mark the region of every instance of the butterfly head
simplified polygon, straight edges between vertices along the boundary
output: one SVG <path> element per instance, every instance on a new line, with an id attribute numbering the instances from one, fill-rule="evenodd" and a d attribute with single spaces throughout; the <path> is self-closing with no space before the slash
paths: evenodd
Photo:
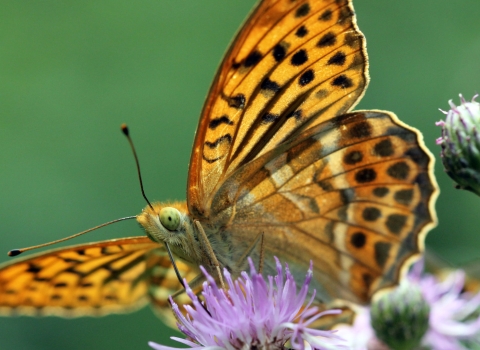
<path id="1" fill-rule="evenodd" d="M 189 247 L 191 247 L 191 239 L 193 236 L 193 226 L 185 203 L 176 202 L 172 203 L 153 203 L 152 207 L 148 206 L 137 216 L 137 220 L 143 228 L 147 236 L 152 240 L 159 243 L 166 243 L 170 246 L 176 255 L 180 255 L 187 260 L 191 253 Z M 187 255 L 179 253 L 186 250 Z"/>

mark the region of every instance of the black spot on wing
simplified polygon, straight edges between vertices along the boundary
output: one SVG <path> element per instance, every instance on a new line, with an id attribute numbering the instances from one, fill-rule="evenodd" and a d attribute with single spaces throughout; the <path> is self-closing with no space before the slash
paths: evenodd
<path id="1" fill-rule="evenodd" d="M 406 162 L 402 161 L 400 161 L 390 166 L 387 170 L 387 174 L 393 178 L 400 180 L 404 180 L 408 177 L 410 172 L 410 168 Z"/>
<path id="2" fill-rule="evenodd" d="M 372 133 L 372 129 L 370 124 L 368 121 L 364 120 L 364 121 L 359 122 L 352 125 L 347 131 L 345 136 L 349 138 L 352 138 L 361 139 L 370 137 Z"/>
<path id="3" fill-rule="evenodd" d="M 318 19 L 321 21 L 328 21 L 332 19 L 332 11 L 329 9 L 327 9 L 320 15 Z"/>
<path id="4" fill-rule="evenodd" d="M 359 183 L 367 183 L 375 180 L 377 176 L 376 172 L 374 169 L 370 168 L 366 168 L 359 171 L 355 174 L 355 180 Z"/>
<path id="5" fill-rule="evenodd" d="M 33 263 L 29 263 L 28 267 L 29 268 L 25 271 L 33 273 L 37 273 L 41 271 L 41 267 Z"/>
<path id="6" fill-rule="evenodd" d="M 386 187 L 377 187 L 373 189 L 373 192 L 374 196 L 381 198 L 385 196 L 389 193 L 389 189 Z"/>
<path id="7" fill-rule="evenodd" d="M 300 77 L 298 81 L 300 86 L 302 86 L 302 87 L 308 84 L 313 81 L 315 77 L 312 69 L 308 69 L 310 70 L 305 71 Z"/>
<path id="8" fill-rule="evenodd" d="M 336 53 L 328 60 L 327 64 L 330 65 L 335 65 L 342 66 L 344 65 L 346 60 L 346 56 L 344 52 L 340 51 Z"/>
<path id="9" fill-rule="evenodd" d="M 244 95 L 240 93 L 232 97 L 227 97 L 225 98 L 227 101 L 230 107 L 237 109 L 242 109 L 244 108 L 246 103 L 246 99 Z"/>
<path id="10" fill-rule="evenodd" d="M 334 33 L 333 32 L 329 32 L 321 37 L 317 43 L 317 47 L 321 48 L 335 45 L 336 41 L 336 37 Z"/>
<path id="11" fill-rule="evenodd" d="M 407 221 L 407 217 L 405 215 L 399 214 L 392 214 L 388 216 L 388 217 L 385 224 L 390 232 L 397 235 L 399 234 L 405 225 Z"/>
<path id="12" fill-rule="evenodd" d="M 269 113 L 265 113 L 262 117 L 262 124 L 269 124 L 274 122 L 278 120 L 281 117 L 277 114 Z"/>
<path id="13" fill-rule="evenodd" d="M 308 3 L 304 3 L 306 4 L 303 4 L 296 10 L 295 15 L 296 18 L 303 17 L 309 14 L 310 10 L 310 6 Z"/>
<path id="14" fill-rule="evenodd" d="M 363 209 L 362 216 L 365 221 L 375 221 L 381 216 L 381 212 L 378 208 L 374 207 L 367 207 Z"/>
<path id="15" fill-rule="evenodd" d="M 230 125 L 234 125 L 234 124 L 229 118 L 227 115 L 223 115 L 223 116 L 216 118 L 212 119 L 209 124 L 209 128 L 213 130 L 222 124 Z"/>
<path id="16" fill-rule="evenodd" d="M 331 81 L 332 86 L 344 88 L 344 89 L 349 88 L 353 86 L 353 83 L 351 79 L 346 76 L 346 75 L 343 74 L 336 77 Z"/>
<path id="17" fill-rule="evenodd" d="M 256 51 L 251 52 L 246 58 L 243 64 L 246 68 L 252 67 L 256 65 L 262 58 L 262 54 L 258 51 L 254 50 Z"/>
<path id="18" fill-rule="evenodd" d="M 349 165 L 353 165 L 362 161 L 363 160 L 363 156 L 362 152 L 358 151 L 352 151 L 344 155 L 343 161 L 344 163 Z"/>
<path id="19" fill-rule="evenodd" d="M 285 45 L 282 45 L 282 43 L 278 43 L 280 44 L 275 45 L 272 51 L 272 54 L 276 62 L 280 62 L 285 58 L 286 54 L 286 49 Z"/>
<path id="20" fill-rule="evenodd" d="M 302 38 L 308 34 L 308 32 L 307 28 L 303 25 L 300 27 L 299 27 L 295 33 L 296 36 L 300 38 Z"/>
<path id="21" fill-rule="evenodd" d="M 374 149 L 374 154 L 381 157 L 388 157 L 393 155 L 394 154 L 394 150 L 393 145 L 390 139 L 385 139 L 375 144 Z"/>
<path id="22" fill-rule="evenodd" d="M 213 149 L 217 148 L 220 144 L 225 143 L 226 143 L 230 144 L 232 141 L 232 136 L 229 134 L 225 134 L 218 138 L 213 142 L 205 141 L 205 143 L 204 144 L 211 149 Z"/>
<path id="23" fill-rule="evenodd" d="M 411 203 L 414 194 L 413 189 L 405 189 L 403 190 L 399 190 L 395 192 L 394 197 L 395 201 L 400 204 L 404 205 L 408 205 Z"/>
<path id="24" fill-rule="evenodd" d="M 366 235 L 362 232 L 357 232 L 353 234 L 352 234 L 350 238 L 350 243 L 356 248 L 362 248 L 366 243 L 366 239 L 367 241 Z"/>
<path id="25" fill-rule="evenodd" d="M 280 89 L 280 88 L 279 84 L 271 80 L 267 77 L 262 81 L 260 88 L 261 87 L 262 90 L 266 90 L 274 92 L 278 92 Z"/>
<path id="26" fill-rule="evenodd" d="M 294 66 L 298 66 L 302 65 L 308 61 L 308 56 L 306 50 L 302 49 L 297 52 L 291 57 L 291 64 Z"/>

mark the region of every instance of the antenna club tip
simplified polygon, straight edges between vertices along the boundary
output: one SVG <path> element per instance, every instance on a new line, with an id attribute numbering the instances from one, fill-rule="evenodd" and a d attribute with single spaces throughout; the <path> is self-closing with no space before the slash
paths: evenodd
<path id="1" fill-rule="evenodd" d="M 129 130 L 127 124 L 123 123 L 121 126 L 121 129 L 123 133 L 127 136 L 129 136 Z"/>
<path id="2" fill-rule="evenodd" d="M 10 250 L 8 253 L 8 256 L 12 257 L 17 256 L 22 253 L 22 251 L 18 249 L 12 249 L 14 250 Z"/>

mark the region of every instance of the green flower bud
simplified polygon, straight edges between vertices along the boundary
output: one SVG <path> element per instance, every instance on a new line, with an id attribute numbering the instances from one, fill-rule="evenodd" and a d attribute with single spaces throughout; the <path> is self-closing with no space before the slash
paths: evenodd
<path id="1" fill-rule="evenodd" d="M 442 127 L 442 136 L 435 142 L 442 147 L 441 158 L 446 172 L 457 184 L 456 188 L 468 190 L 480 195 L 480 137 L 478 131 L 480 127 L 480 104 L 473 100 L 479 95 L 475 95 L 471 102 L 466 102 L 462 95 L 460 95 L 461 105 L 457 107 L 450 99 L 449 103 L 451 108 L 446 114 L 446 120 L 438 122 L 435 124 Z"/>
<path id="2" fill-rule="evenodd" d="M 371 306 L 371 324 L 375 332 L 377 338 L 386 344 L 390 349 L 395 350 L 414 349 L 419 347 L 422 338 L 426 332 L 429 326 L 429 317 L 430 307 L 423 297 L 419 287 L 408 283 L 401 285 L 393 291 L 384 295 L 379 299 L 373 302 Z"/>

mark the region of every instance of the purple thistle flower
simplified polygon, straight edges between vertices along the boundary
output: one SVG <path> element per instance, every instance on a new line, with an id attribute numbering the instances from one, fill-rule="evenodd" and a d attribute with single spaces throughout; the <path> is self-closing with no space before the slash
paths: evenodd
<path id="1" fill-rule="evenodd" d="M 474 294 L 463 292 L 463 288 L 465 284 L 465 273 L 460 270 L 453 271 L 445 280 L 440 281 L 434 276 L 427 274 L 422 274 L 423 268 L 423 262 L 418 262 L 413 267 L 404 283 L 420 290 L 424 299 L 430 307 L 428 328 L 421 341 L 421 345 L 434 350 L 469 350 L 473 345 L 480 346 L 480 293 Z M 376 338 L 370 322 L 370 308 L 362 307 L 358 311 L 354 324 L 350 326 L 343 325 L 338 327 L 338 335 L 347 340 L 352 349 L 359 350 L 366 350 L 389 349 Z"/>
<path id="2" fill-rule="evenodd" d="M 336 331 L 325 331 L 308 328 L 311 323 L 325 315 L 339 314 L 341 310 L 330 310 L 319 313 L 317 307 L 310 307 L 315 294 L 310 299 L 307 306 L 303 308 L 312 276 L 312 263 L 302 286 L 298 294 L 295 281 L 287 266 L 285 268 L 285 282 L 282 266 L 277 258 L 277 276 L 268 276 L 268 284 L 261 274 L 257 273 L 251 260 L 249 259 L 250 275 L 243 271 L 235 282 L 228 271 L 224 270 L 225 281 L 229 290 L 224 290 L 218 287 L 214 279 L 202 268 L 207 280 L 203 285 L 203 293 L 204 303 L 196 296 L 185 281 L 186 292 L 192 301 L 192 305 L 185 305 L 187 317 L 181 313 L 177 304 L 170 299 L 173 311 L 177 318 L 179 328 L 189 339 L 171 338 L 192 348 L 214 350 L 219 349 L 284 349 L 287 342 L 295 349 L 342 349 L 340 338 L 333 333 Z M 178 348 L 169 347 L 150 342 L 149 345 L 155 350 L 173 350 Z"/>
<path id="3" fill-rule="evenodd" d="M 472 344 L 480 345 L 480 293 L 473 295 L 470 293 L 462 293 L 465 283 L 465 273 L 461 270 L 457 270 L 449 274 L 445 280 L 440 282 L 437 278 L 431 275 L 427 275 L 421 276 L 422 264 L 418 264 L 409 276 L 410 283 L 418 283 L 419 286 L 425 299 L 431 306 L 429 325 L 429 329 L 423 339 L 423 344 L 428 345 L 434 349 L 443 350 L 470 349 Z"/>

